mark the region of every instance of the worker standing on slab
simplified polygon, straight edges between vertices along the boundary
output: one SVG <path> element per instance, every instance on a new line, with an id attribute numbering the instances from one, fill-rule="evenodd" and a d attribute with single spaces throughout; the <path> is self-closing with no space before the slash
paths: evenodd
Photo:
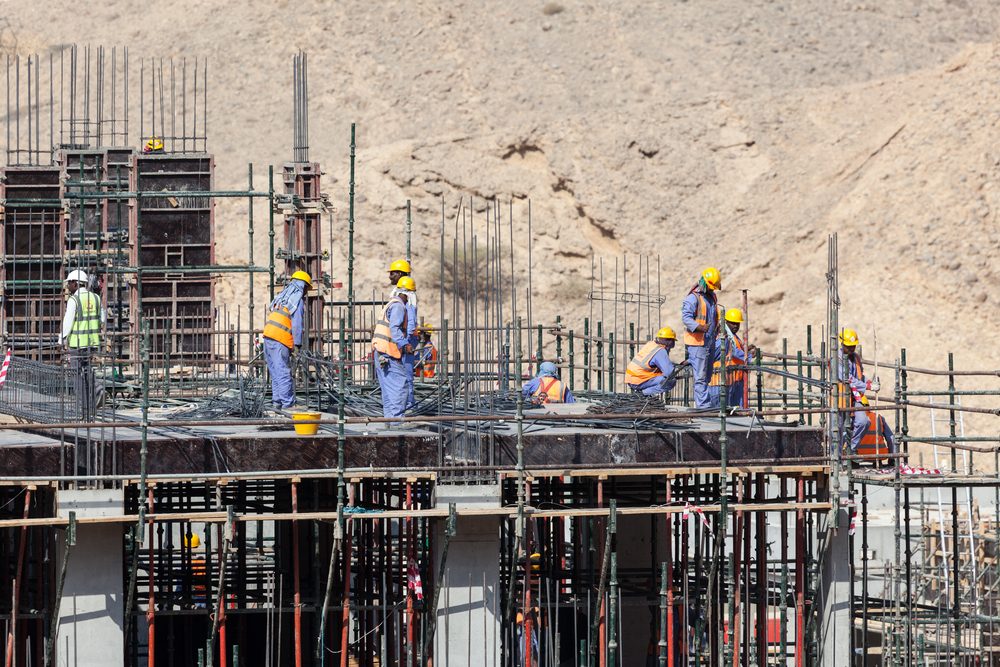
<path id="1" fill-rule="evenodd" d="M 436 374 L 436 367 L 438 359 L 438 351 L 432 340 L 432 335 L 434 331 L 433 326 L 424 324 L 416 328 L 416 333 L 418 337 L 418 345 L 415 352 L 416 362 L 414 369 L 414 377 L 427 379 L 434 378 Z"/>
<path id="2" fill-rule="evenodd" d="M 419 341 L 419 337 L 416 330 L 418 320 L 415 294 L 406 304 L 407 316 L 407 339 L 412 348 L 416 351 Z M 412 287 L 412 268 L 408 260 L 400 259 L 391 263 L 389 269 L 389 281 L 391 286 L 397 287 L 404 278 L 409 281 Z M 415 396 L 414 385 L 412 381 L 415 372 L 416 360 L 415 354 L 404 354 L 402 360 L 410 378 L 408 386 L 406 408 L 409 409 L 415 405 Z"/>
<path id="3" fill-rule="evenodd" d="M 669 392 L 675 385 L 677 372 L 686 362 L 676 365 L 669 359 L 669 353 L 676 343 L 676 334 L 671 327 L 662 327 L 657 333 L 655 338 L 641 347 L 626 367 L 625 384 L 634 392 L 646 395 L 655 395 Z"/>
<path id="4" fill-rule="evenodd" d="M 100 348 L 101 340 L 101 328 L 107 318 L 102 307 L 100 296 L 89 290 L 89 276 L 85 271 L 77 269 L 69 273 L 65 283 L 68 294 L 59 342 L 67 349 L 74 382 L 74 388 L 80 410 L 80 418 L 84 421 L 93 421 L 99 400 L 93 363 L 93 359 Z"/>
<path id="5" fill-rule="evenodd" d="M 272 404 L 275 409 L 286 409 L 295 405 L 296 399 L 291 368 L 293 351 L 301 348 L 303 331 L 303 317 L 307 292 L 311 287 L 311 277 L 304 271 L 298 270 L 293 273 L 289 282 L 270 304 L 263 333 L 264 350 L 272 385 Z"/>
<path id="6" fill-rule="evenodd" d="M 522 392 L 525 399 L 537 404 L 564 403 L 576 403 L 575 399 L 568 387 L 560 380 L 556 363 L 546 361 L 540 364 L 536 377 L 523 385 Z"/>
<path id="7" fill-rule="evenodd" d="M 383 413 L 385 417 L 398 417 L 403 416 L 409 400 L 413 377 L 413 371 L 404 365 L 404 355 L 413 355 L 414 351 L 407 333 L 408 329 L 408 314 L 407 304 L 415 295 L 415 282 L 407 276 L 402 276 L 376 322 L 372 338 L 373 358 L 376 376 L 382 392 Z"/>
<path id="8" fill-rule="evenodd" d="M 709 385 L 709 395 L 712 408 L 720 406 L 721 377 L 720 371 L 722 360 L 726 359 L 727 371 L 727 407 L 747 408 L 744 402 L 744 388 L 747 372 L 741 368 L 732 368 L 736 366 L 746 366 L 755 353 L 756 348 L 752 345 L 745 349 L 744 344 L 738 335 L 743 319 L 742 309 L 732 308 L 725 311 L 725 325 L 721 330 L 716 342 L 712 376 Z"/>
<path id="9" fill-rule="evenodd" d="M 707 268 L 703 272 L 698 282 L 685 299 L 680 310 L 685 328 L 684 340 L 694 379 L 694 402 L 696 408 L 709 408 L 711 404 L 708 388 L 711 377 L 719 319 L 717 300 L 715 292 L 721 290 L 721 276 L 717 268 Z"/>
<path id="10" fill-rule="evenodd" d="M 859 337 L 854 329 L 844 328 L 840 334 L 841 352 L 839 356 L 838 373 L 838 391 L 839 397 L 838 406 L 841 410 L 868 407 L 866 392 L 877 392 L 880 387 L 878 379 L 868 380 L 865 376 L 860 354 L 858 352 Z M 840 412 L 840 427 L 845 443 L 849 437 L 851 453 L 855 453 L 862 439 L 870 428 L 869 418 L 863 409 L 852 412 Z M 851 423 L 851 432 L 847 433 L 847 423 Z"/>

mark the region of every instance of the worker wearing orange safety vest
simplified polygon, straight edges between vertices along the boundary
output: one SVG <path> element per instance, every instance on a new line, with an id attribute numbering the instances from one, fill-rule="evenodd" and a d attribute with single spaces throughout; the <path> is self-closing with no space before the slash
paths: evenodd
<path id="1" fill-rule="evenodd" d="M 575 403 L 575 399 L 571 392 L 559 378 L 557 366 L 553 363 L 547 361 L 540 364 L 538 374 L 531 380 L 523 385 L 522 392 L 525 399 L 537 404 L 564 403 Z"/>
<path id="2" fill-rule="evenodd" d="M 686 361 L 676 365 L 669 359 L 669 353 L 676 343 L 676 334 L 671 327 L 663 327 L 658 330 L 655 338 L 642 346 L 626 366 L 625 383 L 632 391 L 646 395 L 655 395 L 668 392 L 675 386 L 677 370 L 686 364 Z"/>
<path id="3" fill-rule="evenodd" d="M 416 363 L 414 369 L 414 377 L 432 378 L 435 377 L 438 357 L 438 352 L 431 338 L 433 331 L 433 327 L 429 325 L 425 324 L 417 327 L 416 332 L 419 338 L 419 345 L 416 350 Z"/>
<path id="4" fill-rule="evenodd" d="M 838 363 L 838 407 L 842 409 L 863 407 L 868 405 L 867 392 L 877 392 L 880 388 L 878 378 L 871 380 L 866 379 L 861 360 L 861 356 L 857 349 L 859 338 L 855 329 L 844 328 L 839 336 L 841 347 Z M 853 412 L 841 412 L 840 429 L 844 440 L 850 437 L 850 450 L 856 452 L 861 441 L 871 425 L 870 421 L 865 411 L 860 410 Z M 851 426 L 849 436 L 846 429 L 849 422 Z"/>
<path id="5" fill-rule="evenodd" d="M 717 300 L 715 292 L 721 290 L 721 276 L 718 269 L 711 267 L 704 270 L 696 286 L 685 299 L 681 308 L 682 320 L 685 328 L 684 341 L 694 380 L 694 402 L 696 408 L 712 407 L 708 389 L 711 376 L 719 321 Z"/>
<path id="6" fill-rule="evenodd" d="M 745 349 L 744 344 L 738 335 L 743 319 L 742 309 L 732 308 L 726 311 L 724 316 L 725 324 L 718 337 L 712 375 L 709 388 L 712 407 L 720 407 L 720 389 L 722 381 L 720 369 L 722 359 L 726 357 L 727 373 L 726 377 L 727 389 L 727 406 L 745 408 L 744 399 L 744 385 L 746 381 L 746 371 L 739 368 L 733 368 L 747 365 L 757 349 L 752 345 Z"/>
<path id="7" fill-rule="evenodd" d="M 413 355 L 414 349 L 408 336 L 408 316 L 407 303 L 411 296 L 415 296 L 415 283 L 410 276 L 402 276 L 398 281 L 390 299 L 383 308 L 372 334 L 373 359 L 375 363 L 375 371 L 382 393 L 383 411 L 384 417 L 398 417 L 403 415 L 407 407 L 410 389 L 413 379 L 413 372 L 404 364 L 404 356 Z"/>
<path id="8" fill-rule="evenodd" d="M 264 341 L 264 350 L 272 385 L 272 404 L 275 409 L 286 409 L 295 405 L 296 399 L 294 388 L 294 382 L 291 371 L 292 351 L 302 345 L 304 305 L 307 290 L 311 288 L 311 277 L 304 271 L 298 270 L 293 273 L 288 283 L 269 305 L 265 324 L 262 334 Z"/>

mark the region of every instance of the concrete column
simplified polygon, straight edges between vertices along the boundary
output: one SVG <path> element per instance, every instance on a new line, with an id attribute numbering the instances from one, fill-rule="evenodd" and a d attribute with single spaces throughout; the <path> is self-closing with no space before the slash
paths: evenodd
<path id="1" fill-rule="evenodd" d="M 101 667 L 124 664 L 124 591 L 122 545 L 122 528 L 120 524 L 95 524 L 77 523 L 76 542 L 71 554 L 65 582 L 55 649 L 55 664 L 61 667 Z M 75 511 L 79 520 L 87 517 L 119 515 L 123 514 L 123 494 L 121 490 L 68 490 L 57 493 L 58 515 L 67 517 L 70 510 Z M 60 560 L 65 547 L 60 539 L 58 551 Z"/>
<path id="2" fill-rule="evenodd" d="M 852 625 L 850 610 L 850 565 L 851 553 L 849 549 L 849 515 L 847 510 L 842 507 L 837 512 L 837 531 L 827 530 L 825 550 L 820 556 L 822 560 L 821 582 L 819 592 L 819 603 L 821 611 L 819 644 L 821 652 L 821 664 L 825 667 L 840 667 L 851 664 L 852 658 L 850 652 Z"/>
<path id="3" fill-rule="evenodd" d="M 457 524 L 457 533 L 451 540 L 445 564 L 445 575 L 438 604 L 434 650 L 434 667 L 465 667 L 469 665 L 496 667 L 500 664 L 501 622 L 504 601 L 500 594 L 499 550 L 500 520 L 497 516 L 459 517 Z M 449 487 L 441 484 L 436 491 L 438 507 L 453 502 L 458 508 L 497 505 L 499 501 L 499 489 L 493 485 Z M 439 522 L 435 534 L 436 561 L 434 567 L 437 573 L 444 541 L 444 522 Z"/>

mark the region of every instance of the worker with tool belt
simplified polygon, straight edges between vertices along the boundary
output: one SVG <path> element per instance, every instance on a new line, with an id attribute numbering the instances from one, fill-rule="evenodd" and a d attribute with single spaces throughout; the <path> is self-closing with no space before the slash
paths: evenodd
<path id="1" fill-rule="evenodd" d="M 576 403 L 575 399 L 569 389 L 559 378 L 557 367 L 555 363 L 546 361 L 541 363 L 536 377 L 524 384 L 522 390 L 524 398 L 535 404 L 540 405 L 555 403 Z"/>
<path id="2" fill-rule="evenodd" d="M 265 357 L 271 378 L 272 394 L 272 404 L 275 409 L 286 409 L 295 405 L 296 399 L 291 368 L 293 349 L 297 350 L 302 344 L 306 291 L 311 288 L 311 276 L 304 271 L 298 270 L 293 273 L 289 282 L 270 304 L 263 333 Z"/>
<path id="3" fill-rule="evenodd" d="M 426 379 L 435 378 L 438 356 L 438 352 L 436 347 L 431 339 L 434 329 L 431 325 L 425 323 L 417 327 L 416 332 L 418 339 L 418 346 L 415 352 L 416 362 L 414 368 L 414 377 L 422 377 Z"/>
<path id="4" fill-rule="evenodd" d="M 675 385 L 677 372 L 688 362 L 682 362 L 676 365 L 669 358 L 669 351 L 676 345 L 676 334 L 671 327 L 663 327 L 658 330 L 655 338 L 641 347 L 626 367 L 625 383 L 632 391 L 646 395 L 654 395 L 669 392 Z"/>
<path id="5" fill-rule="evenodd" d="M 869 380 L 865 377 L 860 355 L 857 350 L 859 338 L 855 329 L 845 328 L 840 333 L 841 350 L 838 366 L 838 409 L 843 410 L 868 406 L 867 392 L 876 392 L 881 388 L 877 379 Z M 859 410 L 852 412 L 840 412 L 840 428 L 846 442 L 848 436 L 846 424 L 851 423 L 850 448 L 852 453 L 856 452 L 871 423 L 866 411 Z"/>
<path id="6" fill-rule="evenodd" d="M 694 380 L 694 401 L 696 409 L 712 407 L 708 389 L 712 371 L 712 362 L 714 358 L 719 319 L 717 300 L 715 292 L 721 290 L 721 276 L 717 268 L 707 268 L 703 272 L 697 284 L 684 300 L 681 309 L 682 318 L 685 328 L 684 341 Z"/>
<path id="7" fill-rule="evenodd" d="M 73 372 L 74 388 L 80 410 L 80 418 L 85 421 L 93 420 L 99 400 L 92 358 L 97 354 L 101 344 L 101 326 L 105 323 L 106 317 L 99 295 L 89 290 L 89 276 L 85 271 L 77 269 L 69 273 L 65 282 L 68 294 L 65 313 L 59 342 L 67 348 L 71 368 Z"/>
<path id="8" fill-rule="evenodd" d="M 413 371 L 404 365 L 404 355 L 413 355 L 414 351 L 407 334 L 409 313 L 406 306 L 409 300 L 415 296 L 415 282 L 408 276 L 401 276 L 398 281 L 392 295 L 383 308 L 373 331 L 372 343 L 375 372 L 382 392 L 383 412 L 385 417 L 403 417 L 409 398 L 410 385 L 413 381 Z"/>
<path id="9" fill-rule="evenodd" d="M 720 406 L 721 362 L 725 357 L 727 368 L 727 406 L 746 408 L 744 401 L 744 386 L 747 374 L 745 370 L 731 368 L 735 366 L 746 366 L 755 353 L 756 348 L 752 345 L 745 349 L 744 344 L 738 335 L 743 319 L 742 309 L 730 308 L 724 314 L 725 325 L 720 332 L 716 345 L 712 376 L 709 385 L 710 400 L 713 407 Z"/>

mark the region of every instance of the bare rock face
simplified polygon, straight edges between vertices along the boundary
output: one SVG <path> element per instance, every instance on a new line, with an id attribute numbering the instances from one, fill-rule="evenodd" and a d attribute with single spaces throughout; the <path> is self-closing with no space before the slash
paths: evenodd
<path id="1" fill-rule="evenodd" d="M 209 57 L 209 147 L 216 155 L 219 188 L 244 187 L 247 161 L 256 163 L 258 186 L 265 166 L 291 158 L 291 57 L 300 46 L 310 53 L 311 158 L 322 163 L 335 210 L 332 251 L 334 280 L 344 278 L 349 125 L 358 122 L 357 283 L 363 291 L 383 288 L 386 261 L 402 254 L 405 201 L 413 202 L 415 274 L 423 289 L 436 289 L 442 202 L 449 231 L 462 198 L 484 230 L 489 199 L 513 202 L 516 275 L 526 281 L 527 205 L 531 201 L 535 319 L 577 319 L 587 312 L 591 266 L 628 255 L 631 268 L 646 254 L 666 300 L 658 322 L 678 327 L 680 298 L 702 267 L 716 264 L 724 273 L 723 303 L 738 305 L 740 288 L 749 289 L 751 327 L 768 345 L 803 345 L 805 324 L 824 322 L 826 235 L 840 233 L 842 318 L 870 340 L 876 331 L 883 359 L 905 346 L 921 365 L 940 366 L 954 349 L 959 367 L 1000 367 L 1000 250 L 1000 102 L 995 0 L 832 2 L 825 0 L 618 3 L 608 0 L 503 3 L 447 2 L 255 2 L 220 5 L 178 0 L 138 8 L 123 0 L 110 0 L 84 12 L 68 1 L 11 5 L 0 43 L 4 53 L 50 52 L 69 42 L 128 44 L 133 57 Z M 245 202 L 219 201 L 219 261 L 246 260 Z M 267 234 L 256 234 L 258 259 L 266 252 Z"/>

